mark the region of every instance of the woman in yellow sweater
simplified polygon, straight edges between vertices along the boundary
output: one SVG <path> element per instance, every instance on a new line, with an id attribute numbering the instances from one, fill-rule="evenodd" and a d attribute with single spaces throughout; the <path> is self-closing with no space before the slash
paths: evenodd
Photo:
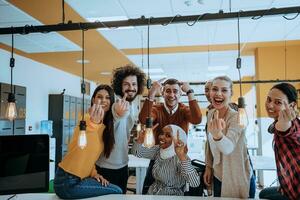
<path id="1" fill-rule="evenodd" d="M 99 85 L 94 91 L 91 102 L 92 106 L 89 110 L 89 114 L 85 115 L 86 126 L 86 133 L 87 145 L 83 148 L 78 146 L 79 134 L 79 126 L 76 126 L 72 140 L 69 144 L 67 153 L 58 166 L 54 181 L 54 186 L 55 192 L 60 198 L 67 199 L 72 199 L 93 197 L 108 194 L 121 194 L 122 190 L 117 186 L 109 183 L 104 177 L 97 173 L 95 167 L 95 163 L 102 152 L 105 156 L 109 156 L 114 144 L 113 123 L 111 108 L 114 101 L 114 94 L 112 88 L 107 85 Z"/>

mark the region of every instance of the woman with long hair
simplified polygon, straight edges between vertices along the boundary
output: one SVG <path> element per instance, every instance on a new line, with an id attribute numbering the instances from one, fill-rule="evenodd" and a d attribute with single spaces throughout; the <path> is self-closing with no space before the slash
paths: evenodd
<path id="1" fill-rule="evenodd" d="M 300 200 L 300 121 L 297 115 L 297 91 L 294 86 L 288 83 L 280 83 L 272 87 L 269 92 L 265 104 L 265 106 L 268 116 L 274 119 L 274 121 L 269 127 L 268 131 L 274 135 L 273 141 L 277 170 L 277 174 L 280 185 L 279 187 L 272 187 L 262 190 L 259 195 L 260 198 L 275 200 Z"/>
<path id="2" fill-rule="evenodd" d="M 101 175 L 96 170 L 95 163 L 102 152 L 108 157 L 114 145 L 114 141 L 112 132 L 111 107 L 114 101 L 114 97 L 112 89 L 107 85 L 101 85 L 96 88 L 92 97 L 92 105 L 89 111 L 90 112 L 83 117 L 86 122 L 86 146 L 80 146 L 78 140 L 80 140 L 80 135 L 79 126 L 76 127 L 71 141 L 68 146 L 68 152 L 58 165 L 54 181 L 54 190 L 58 197 L 65 199 L 86 198 L 104 195 L 107 194 L 121 194 L 122 190 L 118 186 L 111 184 Z"/>

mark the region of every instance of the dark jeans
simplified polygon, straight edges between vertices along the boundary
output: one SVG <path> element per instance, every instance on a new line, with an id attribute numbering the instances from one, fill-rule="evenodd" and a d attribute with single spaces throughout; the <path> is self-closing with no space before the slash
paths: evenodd
<path id="1" fill-rule="evenodd" d="M 149 164 L 145 178 L 143 185 L 142 195 L 143 194 L 147 194 L 148 191 L 150 186 L 153 184 L 154 180 L 153 176 L 152 175 L 152 171 L 154 163 L 154 160 L 151 160 Z"/>
<path id="2" fill-rule="evenodd" d="M 116 185 L 119 186 L 122 190 L 124 195 L 125 194 L 126 194 L 127 189 L 128 173 L 128 166 L 122 167 L 124 168 L 116 169 L 112 169 L 102 168 L 96 165 L 96 169 L 99 174 L 100 174 L 111 183 Z"/>
<path id="3" fill-rule="evenodd" d="M 63 199 L 76 199 L 94 197 L 109 194 L 120 194 L 122 193 L 121 189 L 117 186 L 112 184 L 110 184 L 106 187 L 104 186 L 93 178 L 89 177 L 87 178 L 81 179 L 78 177 L 69 173 L 65 172 L 62 168 L 58 167 L 55 177 L 54 182 L 54 189 L 57 196 Z"/>
<path id="4" fill-rule="evenodd" d="M 280 188 L 276 187 L 270 187 L 263 189 L 259 194 L 259 198 L 273 200 L 288 200 L 288 198 L 287 197 L 282 195 L 278 190 Z"/>
<path id="5" fill-rule="evenodd" d="M 221 197 L 221 194 L 222 182 L 218 180 L 218 179 L 214 177 L 213 180 L 213 189 L 214 197 Z M 255 181 L 256 179 L 255 175 L 253 174 L 251 177 L 250 181 L 249 198 L 253 198 L 255 197 L 256 185 Z"/>

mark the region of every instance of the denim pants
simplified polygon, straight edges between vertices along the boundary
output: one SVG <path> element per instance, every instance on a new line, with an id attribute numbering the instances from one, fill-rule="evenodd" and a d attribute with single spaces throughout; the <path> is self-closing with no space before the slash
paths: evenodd
<path id="1" fill-rule="evenodd" d="M 65 172 L 62 168 L 58 167 L 55 177 L 54 182 L 54 189 L 57 196 L 63 199 L 73 199 L 86 198 L 99 196 L 109 194 L 122 194 L 122 190 L 117 186 L 112 184 L 110 184 L 106 187 L 93 178 L 89 177 L 82 179 L 69 173 Z"/>
<path id="2" fill-rule="evenodd" d="M 259 198 L 274 200 L 288 200 L 288 198 L 280 193 L 278 190 L 280 188 L 276 187 L 270 187 L 263 189 L 259 194 Z"/>
<path id="3" fill-rule="evenodd" d="M 213 177 L 213 189 L 214 197 L 221 197 L 221 194 L 222 182 L 217 179 L 218 178 Z M 254 174 L 251 176 L 250 183 L 249 194 L 249 198 L 253 198 L 255 197 L 256 185 L 257 184 L 255 182 L 256 178 Z"/>

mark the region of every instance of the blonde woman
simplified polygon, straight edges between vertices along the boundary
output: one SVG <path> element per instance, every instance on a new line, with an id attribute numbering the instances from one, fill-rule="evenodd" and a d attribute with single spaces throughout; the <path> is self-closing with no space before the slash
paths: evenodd
<path id="1" fill-rule="evenodd" d="M 238 113 L 230 107 L 229 103 L 231 102 L 232 92 L 232 81 L 226 76 L 220 76 L 213 79 L 210 91 L 210 98 L 213 109 L 209 110 L 208 115 L 208 135 L 207 133 L 208 147 L 206 153 L 206 169 L 204 175 L 204 181 L 207 186 L 213 185 L 213 192 L 215 197 L 248 198 L 254 198 L 255 190 L 255 177 L 252 172 L 249 156 L 247 152 L 246 139 L 244 131 L 238 124 Z"/>

